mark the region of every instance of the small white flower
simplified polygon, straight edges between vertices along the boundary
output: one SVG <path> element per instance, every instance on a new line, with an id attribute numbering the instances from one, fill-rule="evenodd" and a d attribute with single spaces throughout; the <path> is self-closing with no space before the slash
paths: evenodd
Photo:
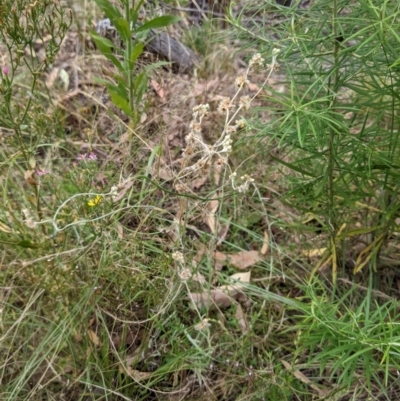
<path id="1" fill-rule="evenodd" d="M 31 229 L 35 228 L 37 224 L 34 220 L 30 219 L 26 219 L 24 222 L 27 227 Z"/>
<path id="2" fill-rule="evenodd" d="M 29 210 L 30 209 L 22 209 L 21 212 L 22 215 L 25 220 L 29 219 L 31 215 L 31 214 Z"/>
<path id="3" fill-rule="evenodd" d="M 186 281 L 191 278 L 191 271 L 187 268 L 182 268 L 178 273 L 179 276 L 182 281 Z"/>
<path id="4" fill-rule="evenodd" d="M 237 120 L 235 122 L 237 129 L 241 129 L 245 128 L 246 124 L 245 120 L 241 119 Z"/>
<path id="5" fill-rule="evenodd" d="M 222 144 L 223 147 L 222 152 L 230 153 L 232 150 L 232 141 L 229 135 L 226 135 L 226 136 L 223 141 Z"/>
<path id="6" fill-rule="evenodd" d="M 196 106 L 192 109 L 193 111 L 193 117 L 195 117 L 196 118 L 199 114 L 201 117 L 207 115 L 209 110 L 209 104 L 201 104 Z"/>
<path id="7" fill-rule="evenodd" d="M 117 186 L 112 186 L 110 192 L 111 193 L 109 193 L 112 198 L 113 199 L 114 199 L 118 196 L 119 192 L 119 190 Z"/>
<path id="8" fill-rule="evenodd" d="M 273 57 L 277 57 L 281 51 L 280 49 L 276 48 L 275 47 L 272 51 L 272 55 Z"/>
<path id="9" fill-rule="evenodd" d="M 179 251 L 177 251 L 172 254 L 173 261 L 174 260 L 178 262 L 183 263 L 185 262 L 185 261 L 183 253 Z"/>
<path id="10" fill-rule="evenodd" d="M 202 321 L 195 325 L 195 330 L 202 331 L 211 326 L 210 322 L 209 324 L 209 319 L 206 318 L 202 320 Z"/>

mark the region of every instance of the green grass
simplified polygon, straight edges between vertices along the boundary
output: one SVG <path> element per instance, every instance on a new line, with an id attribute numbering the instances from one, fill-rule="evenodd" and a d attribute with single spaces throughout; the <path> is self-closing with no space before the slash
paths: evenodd
<path id="1" fill-rule="evenodd" d="M 28 14 L 35 29 L 12 31 L 15 21 L 9 18 L 0 33 L 0 44 L 9 72 L 2 67 L 0 93 L 0 189 L 0 398 L 6 400 L 290 400 L 393 400 L 399 398 L 400 332 L 397 282 L 398 214 L 397 63 L 399 43 L 394 27 L 398 25 L 399 7 L 393 1 L 352 3 L 353 17 L 342 13 L 342 2 L 315 1 L 307 19 L 296 14 L 296 8 L 278 9 L 287 17 L 276 28 L 274 43 L 255 28 L 230 16 L 231 28 L 219 34 L 211 22 L 186 35 L 186 39 L 204 58 L 195 78 L 186 76 L 185 93 L 177 77 L 160 72 L 150 78 L 171 83 L 170 103 L 164 104 L 149 89 L 144 96 L 144 124 L 122 121 L 114 106 L 73 108 L 76 115 L 87 110 L 79 126 L 70 121 L 70 106 L 56 107 L 51 101 L 66 93 L 44 89 L 46 64 L 40 64 L 34 55 L 15 53 L 16 49 L 48 31 L 52 27 L 41 19 L 53 6 L 39 3 L 38 15 Z M 232 88 L 238 72 L 230 60 L 240 57 L 248 63 L 256 47 L 270 65 L 278 47 L 280 72 L 261 66 L 248 72 L 250 81 L 269 90 L 258 93 L 249 111 L 243 109 L 229 122 L 237 108 L 218 114 L 215 93 L 203 93 L 193 100 L 189 89 L 219 78 L 218 90 L 238 104 L 241 95 L 255 95 L 255 90 Z M 348 48 L 320 38 L 331 22 L 350 33 Z M 242 9 L 242 21 L 277 11 L 271 1 L 252 9 Z M 91 49 L 86 50 L 89 79 L 100 73 Z M 181 118 L 171 133 L 162 114 Z M 161 178 L 162 160 L 171 165 L 172 179 Z M 188 117 L 204 98 L 212 104 L 207 116 L 203 108 Z M 200 186 L 191 186 L 209 167 L 213 172 Z M 66 19 L 61 10 L 56 8 L 53 23 Z M 246 121 L 244 128 L 232 128 L 241 116 Z M 275 90 L 274 81 L 283 81 L 286 91 Z M 364 36 L 355 28 L 369 20 Z M 67 22 L 55 36 L 61 39 L 68 29 Z M 203 137 L 196 136 L 196 123 L 201 124 Z M 182 140 L 192 130 L 196 139 Z M 52 58 L 60 51 L 53 42 Z M 347 89 L 353 90 L 351 99 L 344 97 Z M 105 130 L 98 121 L 108 118 Z M 237 190 L 247 181 L 248 191 Z M 222 131 L 233 130 L 230 139 Z M 113 79 L 106 68 L 101 73 Z M 342 117 L 351 110 L 351 119 Z"/>

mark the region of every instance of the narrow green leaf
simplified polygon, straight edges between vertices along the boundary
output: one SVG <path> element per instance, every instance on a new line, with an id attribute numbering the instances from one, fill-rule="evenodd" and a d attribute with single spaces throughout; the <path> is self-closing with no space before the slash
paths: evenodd
<path id="1" fill-rule="evenodd" d="M 156 29 L 168 26 L 180 20 L 182 18 L 175 16 L 162 16 L 153 19 L 145 23 L 138 28 L 134 31 L 136 33 L 152 29 Z"/>
<path id="2" fill-rule="evenodd" d="M 93 77 L 93 82 L 101 85 L 107 85 L 105 86 L 112 85 L 109 80 L 107 80 L 103 78 L 97 77 Z"/>
<path id="3" fill-rule="evenodd" d="M 128 101 L 124 98 L 118 93 L 114 91 L 109 88 L 109 92 L 110 96 L 112 102 L 128 116 L 131 116 L 131 112 L 130 107 Z"/>
<path id="4" fill-rule="evenodd" d="M 129 40 L 131 40 L 131 32 L 130 28 L 129 23 L 126 19 L 122 18 L 119 18 L 119 19 L 115 21 L 115 27 L 117 30 L 123 41 L 126 42 Z"/>
<path id="5" fill-rule="evenodd" d="M 142 6 L 144 2 L 144 0 L 140 0 L 133 9 L 130 10 L 131 19 L 132 27 L 136 27 L 137 21 L 139 14 L 140 9 Z"/>
<path id="6" fill-rule="evenodd" d="M 98 48 L 105 57 L 110 60 L 119 71 L 123 71 L 123 68 L 119 60 L 113 55 L 112 50 L 111 50 L 114 45 L 111 41 L 99 35 L 95 32 L 91 30 L 91 36 L 95 43 Z"/>
<path id="7" fill-rule="evenodd" d="M 271 158 L 276 161 L 292 169 L 293 170 L 305 175 L 308 176 L 315 178 L 315 175 L 294 165 L 294 164 L 286 162 L 270 154 Z"/>
<path id="8" fill-rule="evenodd" d="M 147 88 L 147 75 L 144 71 L 136 77 L 134 85 L 135 92 L 136 98 L 136 103 L 139 103 L 142 99 L 144 93 Z"/>
<path id="9" fill-rule="evenodd" d="M 111 49 L 115 46 L 113 42 L 112 42 L 108 39 L 103 37 L 98 34 L 93 30 L 91 32 L 91 37 L 96 41 L 96 45 L 99 44 L 98 47 L 99 47 L 101 51 L 106 51 L 111 52 Z"/>
<path id="10" fill-rule="evenodd" d="M 302 146 L 303 148 L 303 139 L 301 131 L 301 125 L 300 120 L 298 114 L 296 116 L 296 122 L 298 137 L 299 143 L 301 148 Z"/>
<path id="11" fill-rule="evenodd" d="M 121 97 L 125 99 L 127 99 L 127 95 L 126 86 L 124 83 L 122 86 L 120 82 L 117 86 L 113 84 L 109 83 L 107 85 L 108 90 L 116 93 Z"/>
<path id="12" fill-rule="evenodd" d="M 173 64 L 170 62 L 162 61 L 158 61 L 160 62 L 153 63 L 145 67 L 146 72 L 149 72 L 154 70 L 158 68 L 164 66 Z"/>
<path id="13" fill-rule="evenodd" d="M 144 44 L 140 42 L 136 42 L 135 46 L 134 47 L 130 56 L 130 69 L 133 70 L 134 65 L 138 57 L 143 53 L 144 45 Z"/>
<path id="14" fill-rule="evenodd" d="M 115 75 L 114 77 L 115 79 L 118 83 L 118 87 L 125 88 L 125 92 L 127 89 L 127 80 L 125 76 L 126 75 Z M 126 98 L 128 97 L 124 95 L 123 97 L 127 97 Z"/>
<path id="15" fill-rule="evenodd" d="M 160 156 L 162 152 L 162 148 L 160 145 L 156 145 L 150 155 L 147 165 L 145 173 L 146 178 L 147 177 L 149 176 L 156 156 Z M 145 188 L 147 180 L 143 179 L 142 185 L 139 198 L 139 204 L 143 200 Z"/>
<path id="16" fill-rule="evenodd" d="M 94 0 L 97 5 L 99 6 L 106 16 L 106 17 L 110 19 L 112 25 L 115 25 L 115 21 L 116 21 L 120 18 L 122 18 L 120 11 L 107 0 Z"/>

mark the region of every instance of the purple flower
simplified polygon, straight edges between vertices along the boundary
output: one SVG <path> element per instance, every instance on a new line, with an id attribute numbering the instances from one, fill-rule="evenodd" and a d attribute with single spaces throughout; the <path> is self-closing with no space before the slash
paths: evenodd
<path id="1" fill-rule="evenodd" d="M 2 72 L 6 77 L 9 73 L 9 68 L 7 66 L 3 66 L 2 68 Z"/>
<path id="2" fill-rule="evenodd" d="M 77 158 L 78 161 L 87 160 L 94 161 L 92 160 L 97 160 L 97 157 L 95 153 L 93 152 L 78 155 Z"/>
<path id="3" fill-rule="evenodd" d="M 35 173 L 37 176 L 41 176 L 45 175 L 50 174 L 50 171 L 46 170 L 43 170 L 37 169 L 36 168 Z"/>

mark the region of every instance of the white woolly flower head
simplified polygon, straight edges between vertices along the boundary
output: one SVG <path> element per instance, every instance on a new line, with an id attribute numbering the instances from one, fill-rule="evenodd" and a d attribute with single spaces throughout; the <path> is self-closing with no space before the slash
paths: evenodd
<path id="1" fill-rule="evenodd" d="M 249 62 L 249 67 L 253 67 L 251 66 L 256 65 L 262 66 L 265 60 L 262 58 L 260 53 L 257 53 L 253 55 Z"/>

